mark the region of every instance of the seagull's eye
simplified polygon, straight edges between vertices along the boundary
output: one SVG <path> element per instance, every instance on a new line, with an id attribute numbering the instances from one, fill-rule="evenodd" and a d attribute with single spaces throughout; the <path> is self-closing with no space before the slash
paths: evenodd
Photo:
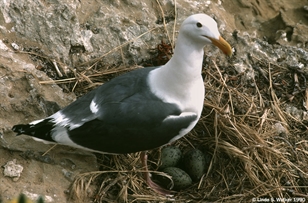
<path id="1" fill-rule="evenodd" d="M 203 25 L 199 22 L 196 23 L 197 27 L 201 28 L 202 26 Z"/>

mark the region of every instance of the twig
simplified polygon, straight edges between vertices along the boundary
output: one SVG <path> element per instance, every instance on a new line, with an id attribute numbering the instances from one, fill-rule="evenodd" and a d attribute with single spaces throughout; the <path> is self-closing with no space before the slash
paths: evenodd
<path id="1" fill-rule="evenodd" d="M 55 60 L 52 60 L 52 62 L 55 68 L 57 73 L 59 76 L 59 77 L 63 77 L 63 75 L 60 71 Z"/>
<path id="2" fill-rule="evenodd" d="M 157 3 L 161 11 L 163 22 L 165 30 L 166 31 L 169 42 L 171 45 L 173 43 L 170 38 L 170 36 L 166 25 L 164 12 L 160 3 L 159 0 L 156 0 Z"/>
<path id="3" fill-rule="evenodd" d="M 282 115 L 284 115 L 280 108 L 279 109 L 278 99 L 276 95 L 274 90 L 272 81 L 271 68 L 270 63 L 268 64 L 269 84 L 269 89 L 271 97 L 272 97 L 273 105 L 272 107 L 275 112 L 282 122 L 283 123 L 287 123 L 286 120 L 286 118 Z"/>
<path id="4" fill-rule="evenodd" d="M 53 146 L 49 148 L 46 152 L 44 152 L 42 156 L 44 156 L 58 145 L 59 144 L 54 144 Z"/>
<path id="5" fill-rule="evenodd" d="M 268 115 L 270 111 L 270 109 L 265 109 L 265 110 L 263 114 L 260 118 L 260 120 L 258 132 L 261 132 L 261 130 L 265 121 L 267 120 Z"/>
<path id="6" fill-rule="evenodd" d="M 227 90 L 229 94 L 229 99 L 232 113 L 234 116 L 234 110 L 232 98 L 231 94 L 232 95 L 225 81 L 225 80 L 222 75 L 221 72 L 218 67 L 215 61 L 213 59 L 212 61 L 214 65 L 214 66 L 219 74 L 223 83 L 223 85 Z M 234 118 L 233 121 L 234 122 L 236 122 Z"/>
<path id="7" fill-rule="evenodd" d="M 175 46 L 175 32 L 176 26 L 177 12 L 176 4 L 177 4 L 176 0 L 174 0 L 174 23 L 173 28 L 172 43 L 172 48 L 176 47 Z"/>
<path id="8" fill-rule="evenodd" d="M 103 76 L 103 75 L 107 75 L 121 72 L 135 70 L 133 69 L 141 68 L 141 66 L 136 66 L 132 67 L 119 69 L 111 69 L 100 73 L 96 73 L 89 75 L 86 76 L 87 78 Z M 77 71 L 73 71 L 75 75 L 75 77 L 73 78 L 69 78 L 57 80 L 39 81 L 40 84 L 52 84 L 57 83 L 55 84 L 67 83 L 75 81 L 78 81 L 78 76 L 76 72 Z M 85 71 L 80 74 L 83 74 L 85 77 Z"/>
<path id="9" fill-rule="evenodd" d="M 51 84 L 58 83 L 56 84 L 71 82 L 71 81 L 75 81 L 77 79 L 75 78 L 65 78 L 67 79 L 53 80 L 43 81 L 39 81 L 40 84 Z"/>

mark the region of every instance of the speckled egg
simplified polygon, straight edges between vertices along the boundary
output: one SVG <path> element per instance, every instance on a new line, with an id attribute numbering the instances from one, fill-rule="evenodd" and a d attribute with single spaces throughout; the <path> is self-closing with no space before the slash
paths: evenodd
<path id="1" fill-rule="evenodd" d="M 193 149 L 185 153 L 183 158 L 184 170 L 189 174 L 192 179 L 192 180 L 197 181 L 201 178 L 205 171 L 206 165 L 206 161 L 203 152 L 197 149 Z"/>
<path id="2" fill-rule="evenodd" d="M 164 169 L 164 168 L 176 166 L 179 162 L 181 160 L 182 154 L 181 150 L 178 147 L 174 146 L 166 146 L 168 147 L 164 147 L 161 151 L 161 164 L 160 169 Z"/>
<path id="3" fill-rule="evenodd" d="M 185 189 L 192 184 L 192 180 L 188 174 L 186 172 L 179 168 L 175 167 L 168 167 L 164 169 L 163 172 L 171 176 L 173 181 L 174 186 L 170 189 L 177 190 Z"/>

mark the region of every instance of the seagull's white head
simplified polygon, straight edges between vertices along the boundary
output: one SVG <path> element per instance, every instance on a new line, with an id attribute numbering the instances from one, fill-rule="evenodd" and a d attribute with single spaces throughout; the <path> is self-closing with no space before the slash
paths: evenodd
<path id="1" fill-rule="evenodd" d="M 180 33 L 193 41 L 193 42 L 198 44 L 204 46 L 207 44 L 212 44 L 216 46 L 223 51 L 223 53 L 229 56 L 233 55 L 232 54 L 232 50 L 230 45 L 221 37 L 215 20 L 209 16 L 205 14 L 196 14 L 189 16 L 182 24 L 180 29 Z"/>

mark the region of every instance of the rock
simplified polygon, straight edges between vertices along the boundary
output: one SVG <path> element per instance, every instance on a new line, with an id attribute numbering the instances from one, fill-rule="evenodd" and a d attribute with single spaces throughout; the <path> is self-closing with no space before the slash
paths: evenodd
<path id="1" fill-rule="evenodd" d="M 3 171 L 4 176 L 12 178 L 12 180 L 16 182 L 20 177 L 23 170 L 23 166 L 20 165 L 16 163 L 16 159 L 11 160 L 13 161 L 8 161 L 4 167 L 4 173 Z"/>
<path id="2" fill-rule="evenodd" d="M 150 58 L 150 54 L 147 50 L 156 46 L 161 41 L 163 32 L 159 29 L 152 32 L 146 33 L 153 28 L 158 27 L 164 28 L 161 16 L 161 12 L 159 5 L 149 0 L 140 2 L 136 0 L 130 1 L 98 1 L 92 0 L 86 1 L 54 0 L 44 3 L 39 0 L 33 0 L 25 2 L 17 0 L 0 2 L 1 11 L 4 17 L 2 24 L 9 24 L 13 27 L 9 29 L 3 28 L 3 32 L 7 35 L 11 35 L 15 34 L 24 39 L 28 39 L 28 44 L 36 44 L 47 54 L 52 58 L 60 61 L 72 67 L 76 66 L 80 63 L 102 56 L 122 44 L 132 40 L 128 45 L 111 53 L 106 57 L 106 61 L 113 61 L 110 63 L 122 63 L 124 58 L 124 63 L 132 64 L 139 63 L 143 60 Z M 221 7 L 221 5 L 202 1 L 197 3 L 195 2 L 177 1 L 177 12 L 178 14 L 177 25 L 189 15 L 193 13 L 204 12 L 202 8 L 213 7 Z M 162 1 L 161 6 L 165 15 L 167 26 L 171 34 L 174 20 L 174 3 L 171 1 Z M 75 56 L 77 57 L 77 61 L 70 60 Z M 143 34 L 142 38 L 137 38 Z"/>
<path id="3" fill-rule="evenodd" d="M 282 135 L 283 136 L 287 134 L 288 132 L 288 130 L 279 122 L 278 122 L 273 125 L 273 129 L 277 132 L 278 135 Z"/>
<path id="4" fill-rule="evenodd" d="M 0 92 L 2 100 L 0 106 L 1 109 L 0 114 L 0 131 L 4 136 L 0 137 L 1 142 L 3 147 L 9 148 L 13 150 L 17 149 L 20 150 L 26 150 L 31 148 L 29 145 L 22 144 L 28 140 L 32 140 L 31 138 L 10 136 L 12 132 L 10 130 L 13 124 L 30 122 L 47 116 L 65 106 L 75 100 L 74 94 L 65 94 L 60 87 L 54 84 L 50 85 L 41 85 L 39 81 L 47 81 L 51 79 L 46 76 L 46 74 L 36 69 L 35 67 L 28 58 L 17 54 L 12 51 L 0 40 L 0 56 L 1 54 L 0 62 L 2 65 L 0 69 Z"/>
<path id="5" fill-rule="evenodd" d="M 303 120 L 305 115 L 305 111 L 297 108 L 294 106 L 290 105 L 286 105 L 285 112 L 291 115 L 295 118 L 299 120 Z"/>
<path id="6" fill-rule="evenodd" d="M 9 157 L 16 159 L 18 164 L 23 166 L 23 170 L 17 182 L 16 182 L 4 177 L 4 174 L 0 174 L 1 183 L 0 185 L 1 197 L 4 199 L 11 199 L 21 192 L 30 197 L 29 194 L 34 197 L 42 196 L 46 202 L 67 202 L 67 195 L 63 192 L 69 189 L 75 176 L 86 172 L 97 171 L 98 169 L 96 158 L 92 153 L 70 148 L 63 146 L 58 146 L 49 152 L 50 158 L 52 156 L 53 164 L 43 162 L 39 161 L 34 158 L 26 158 L 20 156 L 20 152 L 16 151 L 0 148 L 0 165 L 4 165 L 4 161 Z M 39 150 L 44 146 L 48 148 L 48 146 L 41 143 L 35 142 L 34 141 L 26 144 L 33 147 L 37 146 Z M 43 153 L 36 150 L 34 153 L 33 157 L 35 157 Z M 68 163 L 67 159 L 71 159 Z M 46 201 L 48 199 L 51 201 Z"/>
<path id="7" fill-rule="evenodd" d="M 0 174 L 1 183 L 0 188 L 1 197 L 5 199 L 11 199 L 21 192 L 29 192 L 47 197 L 48 196 L 52 197 L 53 202 L 66 202 L 67 196 L 62 192 L 68 189 L 71 184 L 71 180 L 66 178 L 61 169 L 72 171 L 74 177 L 82 172 L 93 171 L 98 169 L 96 158 L 92 153 L 63 146 L 58 146 L 46 155 L 42 156 L 51 146 L 35 141 L 31 138 L 23 135 L 16 137 L 14 133 L 10 130 L 13 125 L 19 123 L 27 123 L 47 116 L 75 100 L 75 95 L 71 93 L 64 93 L 60 87 L 54 84 L 48 85 L 41 85 L 39 81 L 46 81 L 51 80 L 44 73 L 36 69 L 29 58 L 22 54 L 15 53 L 0 40 L 0 61 L 1 65 L 0 70 L 0 93 L 1 97 L 0 112 L 0 166 L 6 165 L 9 160 L 16 159 L 17 164 L 23 167 L 21 176 L 16 176 L 17 182 L 13 182 L 9 179 L 3 177 L 8 174 L 8 167 L 5 174 Z M 66 161 L 71 159 L 71 162 Z M 18 169 L 16 165 L 15 169 Z"/>

